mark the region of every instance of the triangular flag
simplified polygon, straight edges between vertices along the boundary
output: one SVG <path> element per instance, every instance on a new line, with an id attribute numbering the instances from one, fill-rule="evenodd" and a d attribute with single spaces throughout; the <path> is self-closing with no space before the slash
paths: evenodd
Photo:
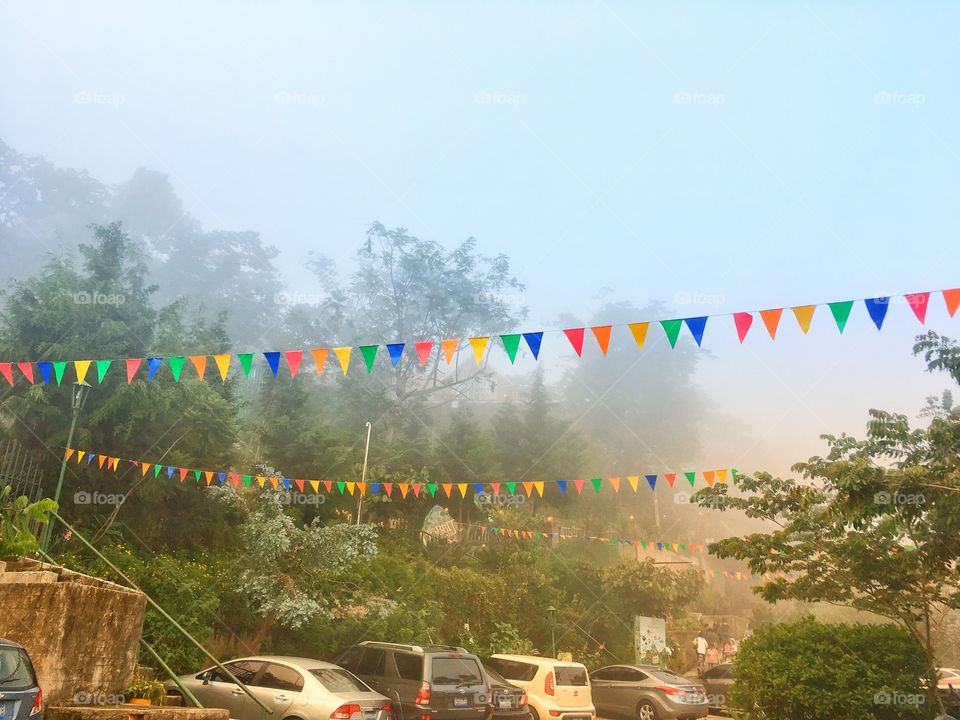
<path id="1" fill-rule="evenodd" d="M 449 483 L 445 483 L 441 485 L 441 486 L 448 499 L 449 497 L 450 499 L 453 485 Z"/>
<path id="2" fill-rule="evenodd" d="M 708 318 L 707 316 L 701 316 L 699 317 L 685 318 L 684 321 L 689 329 L 697 344 L 700 347 L 705 328 Z"/>
<path id="3" fill-rule="evenodd" d="M 689 482 L 692 488 L 695 484 L 695 479 L 696 473 L 694 470 L 689 472 L 685 472 L 684 474 L 686 478 Z"/>
<path id="4" fill-rule="evenodd" d="M 66 449 L 65 458 L 68 462 L 76 451 L 72 448 L 68 448 Z"/>
<path id="5" fill-rule="evenodd" d="M 953 318 L 960 304 L 960 288 L 956 288 L 954 289 L 946 289 L 942 291 L 949 316 Z"/>
<path id="6" fill-rule="evenodd" d="M 533 489 L 533 485 L 532 482 L 522 482 L 521 484 L 528 497 L 530 496 Z"/>
<path id="7" fill-rule="evenodd" d="M 596 493 L 600 492 L 602 482 L 602 478 L 592 478 L 590 482 L 591 482 Z"/>
<path id="8" fill-rule="evenodd" d="M 842 301 L 830 303 L 828 305 L 835 320 L 840 333 L 843 332 L 853 306 L 853 300 L 849 301 Z"/>
<path id="9" fill-rule="evenodd" d="M 202 474 L 201 470 L 197 469 L 193 470 L 196 481 L 199 483 Z"/>
<path id="10" fill-rule="evenodd" d="M 582 492 L 584 484 L 584 479 L 575 479 L 573 482 L 579 496 Z"/>
<path id="11" fill-rule="evenodd" d="M 521 335 L 519 334 L 507 334 L 505 335 L 500 335 L 501 340 L 512 365 L 514 363 L 518 351 Z"/>
<path id="12" fill-rule="evenodd" d="M 349 495 L 353 496 L 355 492 L 355 487 L 356 483 L 354 482 L 346 482 L 346 488 Z"/>
<path id="13" fill-rule="evenodd" d="M 342 481 L 338 481 L 337 483 L 336 481 L 336 486 L 338 489 L 341 495 L 345 494 L 346 483 Z"/>
<path id="14" fill-rule="evenodd" d="M 205 356 L 188 356 L 195 369 L 200 380 L 204 380 L 207 357 Z"/>
<path id="15" fill-rule="evenodd" d="M 448 365 L 452 363 L 453 357 L 459 346 L 459 339 L 446 339 L 441 342 L 442 350 L 444 354 L 445 360 Z"/>
<path id="16" fill-rule="evenodd" d="M 543 332 L 529 332 L 523 333 L 523 337 L 527 344 L 535 360 L 538 359 L 542 342 Z"/>
<path id="17" fill-rule="evenodd" d="M 158 477 L 161 471 L 163 466 L 159 464 L 155 464 L 154 467 L 154 477 Z"/>
<path id="18" fill-rule="evenodd" d="M 814 305 L 808 305 L 804 306 L 797 306 L 791 308 L 803 333 L 807 334 L 809 330 L 816 306 Z"/>
<path id="19" fill-rule="evenodd" d="M 248 475 L 244 475 L 243 478 L 243 482 L 246 487 L 250 487 L 252 484 L 252 476 Z"/>
<path id="20" fill-rule="evenodd" d="M 482 362 L 485 351 L 489 341 L 489 337 L 485 336 L 480 337 L 475 337 L 469 338 L 469 342 L 473 350 L 477 366 Z"/>
<path id="21" fill-rule="evenodd" d="M 500 490 L 501 484 L 499 483 L 490 483 L 490 486 L 492 490 L 493 495 L 498 495 L 500 494 Z"/>
<path id="22" fill-rule="evenodd" d="M 656 487 L 657 478 L 657 474 L 649 474 L 644 476 L 653 491 Z"/>
<path id="23" fill-rule="evenodd" d="M 184 483 L 188 470 L 187 468 L 186 468 L 181 467 L 179 470 L 180 481 Z"/>
<path id="24" fill-rule="evenodd" d="M 309 483 L 315 494 L 319 494 L 320 481 L 314 480 L 310 480 Z M 259 477 L 258 480 L 259 482 Z"/>
<path id="25" fill-rule="evenodd" d="M 399 362 L 402 358 L 403 352 L 405 347 L 405 343 L 392 343 L 386 345 L 393 367 L 396 368 Z"/>
<path id="26" fill-rule="evenodd" d="M 284 354 L 290 372 L 291 378 L 295 378 L 297 375 L 302 361 L 303 351 L 301 350 L 287 350 Z"/>
<path id="27" fill-rule="evenodd" d="M 517 482 L 507 482 L 504 484 L 506 484 L 508 491 L 511 495 L 515 494 Z"/>
<path id="28" fill-rule="evenodd" d="M 401 496 L 401 497 L 405 499 L 408 491 L 409 485 L 408 483 L 397 483 Z"/>
<path id="29" fill-rule="evenodd" d="M 18 362 L 17 366 L 20 371 L 32 386 L 35 383 L 33 369 L 33 364 L 29 362 Z"/>
<path id="30" fill-rule="evenodd" d="M 332 491 L 333 484 L 332 481 L 326 480 L 322 482 L 326 491 L 329 493 Z"/>
<path id="31" fill-rule="evenodd" d="M 46 361 L 42 361 L 37 363 L 38 368 L 39 368 L 43 379 L 44 385 L 49 384 L 53 367 L 52 363 Z"/>
<path id="32" fill-rule="evenodd" d="M 5 362 L 0 364 L 0 372 L 3 376 L 8 382 L 8 384 L 12 386 L 14 383 L 13 378 L 13 374 L 12 370 L 13 366 L 12 362 Z"/>
<path id="33" fill-rule="evenodd" d="M 584 334 L 585 330 L 582 328 L 578 328 L 564 329 L 564 333 L 576 352 L 578 356 L 582 356 L 582 352 L 584 339 Z"/>
<path id="34" fill-rule="evenodd" d="M 304 481 L 301 479 L 295 479 L 295 481 L 294 481 L 298 488 L 301 493 L 305 492 L 304 491 Z"/>
<path id="35" fill-rule="evenodd" d="M 84 458 L 86 454 L 83 450 L 78 450 L 77 453 L 77 460 L 76 460 L 78 464 L 81 463 Z"/>
<path id="36" fill-rule="evenodd" d="M 627 479 L 632 489 L 635 493 L 637 491 L 639 478 L 638 476 L 628 476 Z"/>
<path id="37" fill-rule="evenodd" d="M 88 360 L 76 360 L 74 364 L 76 376 L 76 382 L 82 384 L 84 381 L 92 361 Z M 10 363 L 7 363 L 8 369 L 8 373 L 12 374 L 12 367 Z M 12 378 L 9 378 L 12 385 Z"/>
<path id="38" fill-rule="evenodd" d="M 609 477 L 608 480 L 609 484 L 613 487 L 614 491 L 618 493 L 619 491 L 621 477 Z"/>
<path id="39" fill-rule="evenodd" d="M 357 482 L 356 487 L 358 492 L 361 496 L 365 496 L 366 492 L 367 482 Z"/>
<path id="40" fill-rule="evenodd" d="M 649 326 L 649 322 L 638 322 L 636 323 L 632 323 L 628 325 L 638 349 L 643 349 Z"/>
<path id="41" fill-rule="evenodd" d="M 127 379 L 129 384 L 131 382 L 142 362 L 142 358 L 128 358 L 126 361 Z"/>
<path id="42" fill-rule="evenodd" d="M 703 476 L 708 486 L 713 486 L 715 477 L 715 473 L 711 470 L 712 471 L 703 471 Z"/>
<path id="43" fill-rule="evenodd" d="M 281 355 L 279 351 L 265 351 L 263 354 L 271 370 L 273 377 L 276 377 L 279 369 L 280 355 Z"/>
<path id="44" fill-rule="evenodd" d="M 611 325 L 605 325 L 603 326 L 593 326 L 591 329 L 597 341 L 603 355 L 606 356 L 608 351 L 612 327 Z"/>
<path id="45" fill-rule="evenodd" d="M 457 488 L 461 495 L 461 498 L 465 498 L 466 492 L 467 492 L 468 484 L 466 483 L 458 483 Z"/>
<path id="46" fill-rule="evenodd" d="M 239 361 L 245 377 L 249 377 L 250 372 L 252 368 L 253 353 L 238 353 L 237 357 Z M 276 376 L 276 372 L 274 369 L 274 377 Z"/>
<path id="47" fill-rule="evenodd" d="M 103 469 L 104 464 L 107 458 L 105 455 L 98 455 L 98 468 Z"/>
<path id="48" fill-rule="evenodd" d="M 411 489 L 413 490 L 415 497 L 419 498 L 420 495 L 421 485 L 420 483 L 412 483 L 411 485 Z"/>
<path id="49" fill-rule="evenodd" d="M 322 373 L 328 356 L 328 348 L 315 348 L 310 350 L 315 363 L 316 372 L 318 375 Z"/>
<path id="50" fill-rule="evenodd" d="M 544 486 L 544 481 L 535 481 L 533 484 L 535 489 L 540 497 L 543 498 Z"/>
<path id="51" fill-rule="evenodd" d="M 186 358 L 183 356 L 174 356 L 166 358 L 170 367 L 172 376 L 173 376 L 175 382 L 179 382 L 179 381 Z"/>
<path id="52" fill-rule="evenodd" d="M 432 351 L 433 345 L 433 341 L 421 341 L 415 343 L 415 348 L 418 358 L 420 367 L 424 366 L 428 360 Z"/>
<path id="53" fill-rule="evenodd" d="M 669 487 L 673 488 L 676 477 L 676 473 L 665 473 L 664 476 L 668 483 Z"/>
<path id="54" fill-rule="evenodd" d="M 147 358 L 148 364 L 148 381 L 151 381 L 155 378 L 156 374 L 161 366 L 164 358 L 155 357 L 151 357 Z"/>
<path id="55" fill-rule="evenodd" d="M 226 474 L 223 472 L 217 472 L 217 476 L 221 486 L 225 485 L 226 479 Z M 289 484 L 288 482 L 285 478 L 284 483 L 287 488 Z"/>
<path id="56" fill-rule="evenodd" d="M 269 481 L 272 487 L 275 491 L 279 489 L 279 482 L 278 478 L 274 477 L 269 477 Z M 208 483 L 209 485 L 209 481 L 208 479 Z"/>
<path id="57" fill-rule="evenodd" d="M 717 481 L 718 483 L 722 484 L 726 483 L 727 477 L 726 479 L 727 469 L 720 469 L 716 471 Z"/>
<path id="58" fill-rule="evenodd" d="M 141 463 L 141 468 L 142 476 L 144 476 L 145 477 L 151 466 L 149 463 Z"/>
<path id="59" fill-rule="evenodd" d="M 225 382 L 229 371 L 231 356 L 228 354 L 215 354 L 213 357 L 222 381 Z"/>
<path id="60" fill-rule="evenodd" d="M 557 480 L 557 486 L 562 495 L 566 495 L 567 484 L 567 480 Z"/>
<path id="61" fill-rule="evenodd" d="M 775 340 L 775 338 L 780 320 L 783 312 L 783 308 L 775 308 L 758 311 L 772 340 Z M 797 308 L 793 308 L 795 316 L 797 312 Z M 796 315 L 799 322 L 801 316 Z M 809 328 L 809 319 L 806 324 Z M 801 320 L 801 326 L 803 325 Z"/>
<path id="62" fill-rule="evenodd" d="M 733 316 L 737 332 L 740 343 L 742 344 L 753 322 L 753 316 L 747 312 L 738 312 L 733 314 Z"/>
<path id="63" fill-rule="evenodd" d="M 342 369 L 343 375 L 347 375 L 352 349 L 350 346 L 333 348 L 334 353 L 337 358 Z"/>
<path id="64" fill-rule="evenodd" d="M 372 482 L 371 484 L 370 482 L 371 493 L 374 495 L 378 495 L 381 485 L 381 483 L 376 482 Z"/>
<path id="65" fill-rule="evenodd" d="M 918 320 L 925 325 L 925 318 L 929 300 L 930 292 L 908 294 L 904 296 Z"/>
<path id="66" fill-rule="evenodd" d="M 675 348 L 678 336 L 683 323 L 683 319 L 674 319 L 672 320 L 661 320 L 660 323 L 663 328 L 672 348 Z"/>
<path id="67" fill-rule="evenodd" d="M 67 363 L 66 361 L 54 361 L 53 364 L 56 379 L 58 387 L 61 385 L 63 377 Z"/>
<path id="68" fill-rule="evenodd" d="M 365 345 L 359 347 L 367 369 L 368 373 L 372 373 L 374 362 L 380 345 Z"/>
<path id="69" fill-rule="evenodd" d="M 871 319 L 877 327 L 878 331 L 882 329 L 882 325 L 889 306 L 890 297 L 877 297 L 879 298 L 865 299 L 864 301 L 866 308 Z"/>

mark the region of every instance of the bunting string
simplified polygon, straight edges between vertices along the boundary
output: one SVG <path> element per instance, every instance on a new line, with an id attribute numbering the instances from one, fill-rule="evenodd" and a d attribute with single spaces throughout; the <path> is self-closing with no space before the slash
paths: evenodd
<path id="1" fill-rule="evenodd" d="M 604 487 L 616 494 L 627 487 L 635 494 L 639 487 L 649 487 L 652 492 L 661 478 L 672 488 L 679 479 L 681 488 L 687 482 L 692 490 L 699 481 L 708 486 L 737 481 L 737 469 L 719 469 L 638 475 L 583 478 L 569 480 L 474 483 L 393 482 L 389 483 L 321 480 L 252 474 L 242 474 L 232 470 L 211 470 L 183 467 L 120 457 L 73 448 L 65 448 L 65 460 L 79 465 L 96 466 L 98 470 L 118 472 L 121 466 L 134 469 L 140 476 L 157 478 L 164 474 L 167 478 L 207 486 L 258 487 L 262 489 L 318 495 L 322 492 L 353 496 L 380 495 L 401 500 L 426 498 L 443 497 L 449 499 L 458 495 L 462 500 L 471 492 L 477 501 L 495 502 L 500 496 L 513 496 L 529 498 L 544 497 L 545 488 L 550 485 L 562 496 L 582 495 L 585 488 L 598 495 Z"/>
<path id="2" fill-rule="evenodd" d="M 283 364 L 292 379 L 301 371 L 305 351 L 312 359 L 316 375 L 322 374 L 328 363 L 336 363 L 343 375 L 347 375 L 355 356 L 352 346 L 279 351 L 138 357 L 114 359 L 0 361 L 0 374 L 11 387 L 18 379 L 32 385 L 37 383 L 61 385 L 70 366 L 76 383 L 83 383 L 95 373 L 99 384 L 113 368 L 122 368 L 128 384 L 145 376 L 147 383 L 167 376 L 180 383 L 185 368 L 189 367 L 187 376 L 201 380 L 216 377 L 225 382 L 238 364 L 245 378 L 251 374 L 254 358 L 262 356 L 273 377 L 277 377 Z M 638 350 L 644 349 L 651 324 L 659 325 L 671 348 L 675 348 L 685 326 L 698 348 L 702 343 L 708 321 L 730 316 L 740 344 L 744 342 L 758 316 L 771 341 L 776 339 L 784 312 L 788 308 L 804 336 L 809 333 L 817 308 L 825 308 L 842 335 L 856 303 L 862 303 L 869 319 L 880 332 L 892 304 L 906 304 L 921 324 L 925 325 L 929 304 L 934 293 L 942 296 L 948 314 L 952 319 L 960 306 L 960 288 L 939 290 L 824 303 L 619 324 L 602 324 L 589 327 L 591 340 L 604 358 L 608 355 L 613 330 L 626 328 Z M 356 346 L 367 374 L 372 373 L 381 347 L 385 348 L 390 365 L 396 370 L 403 361 L 425 366 L 433 357 L 449 366 L 458 361 L 459 352 L 469 349 L 477 366 L 490 356 L 492 335 L 480 335 L 475 337 L 391 342 Z M 535 360 L 539 360 L 545 334 L 563 335 L 578 357 L 582 359 L 588 336 L 585 327 L 502 334 L 497 336 L 509 362 L 514 365 L 522 342 Z M 216 370 L 210 371 L 209 359 Z"/>

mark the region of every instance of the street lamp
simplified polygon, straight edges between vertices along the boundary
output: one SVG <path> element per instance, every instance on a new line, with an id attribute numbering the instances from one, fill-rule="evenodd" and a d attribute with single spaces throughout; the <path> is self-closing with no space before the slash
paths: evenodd
<path id="1" fill-rule="evenodd" d="M 555 640 L 555 617 L 558 609 L 551 605 L 546 610 L 550 617 L 551 629 L 551 634 L 552 656 L 555 660 L 557 656 Z"/>
<path id="2" fill-rule="evenodd" d="M 73 437 L 78 417 L 85 404 L 91 385 L 85 382 L 74 382 L 71 400 L 72 418 L 67 440 L 67 448 L 72 447 Z M 42 537 L 41 548 L 45 554 L 48 549 L 52 531 L 52 520 L 51 513 L 47 513 L 47 520 Z M 66 454 L 64 453 L 58 480 L 53 500 L 55 503 L 59 503 L 67 462 Z"/>

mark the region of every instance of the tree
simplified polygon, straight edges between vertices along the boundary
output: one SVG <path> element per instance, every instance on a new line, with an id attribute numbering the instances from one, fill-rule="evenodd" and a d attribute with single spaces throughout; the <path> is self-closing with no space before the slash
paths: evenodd
<path id="1" fill-rule="evenodd" d="M 786 573 L 755 588 L 768 603 L 790 599 L 850 606 L 891 619 L 911 634 L 924 649 L 930 708 L 937 703 L 935 642 L 938 625 L 948 609 L 960 607 L 957 564 L 960 559 L 960 416 L 949 412 L 934 416 L 927 427 L 913 429 L 905 416 L 872 409 L 865 440 L 824 434 L 830 453 L 793 466 L 802 479 L 782 479 L 766 473 L 740 477 L 736 496 L 723 484 L 700 491 L 694 498 L 702 506 L 723 510 L 736 509 L 776 525 L 776 531 L 726 539 L 709 546 L 715 555 L 746 560 L 755 573 Z M 945 369 L 960 383 L 957 344 L 932 332 L 919 338 L 914 350 L 925 354 L 929 370 Z"/>

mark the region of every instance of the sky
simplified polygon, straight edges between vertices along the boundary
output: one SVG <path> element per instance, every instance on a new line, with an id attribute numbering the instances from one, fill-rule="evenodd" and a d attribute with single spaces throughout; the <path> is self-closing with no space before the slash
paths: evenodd
<path id="1" fill-rule="evenodd" d="M 563 312 L 587 317 L 605 290 L 640 305 L 657 298 L 683 316 L 733 312 L 960 286 L 956 196 L 960 174 L 959 5 L 943 2 L 429 2 L 141 3 L 101 2 L 5 3 L 0 9 L 0 137 L 16 149 L 118 184 L 142 166 L 167 173 L 186 206 L 207 228 L 254 229 L 278 249 L 290 292 L 315 292 L 301 262 L 311 250 L 346 264 L 373 219 L 449 245 L 473 235 L 486 254 L 507 253 L 526 289 L 518 300 L 530 307 L 529 329 L 555 328 Z M 719 431 L 707 444 L 719 464 L 785 467 L 822 449 L 819 432 L 862 432 L 869 406 L 916 414 L 924 397 L 948 386 L 945 379 L 925 374 L 909 347 L 920 326 L 905 305 L 894 305 L 881 334 L 858 305 L 843 336 L 822 309 L 806 337 L 787 316 L 775 343 L 757 325 L 741 348 L 729 317 L 710 321 L 699 379 L 715 406 L 749 428 L 749 443 Z M 927 325 L 958 335 L 937 297 Z"/>

